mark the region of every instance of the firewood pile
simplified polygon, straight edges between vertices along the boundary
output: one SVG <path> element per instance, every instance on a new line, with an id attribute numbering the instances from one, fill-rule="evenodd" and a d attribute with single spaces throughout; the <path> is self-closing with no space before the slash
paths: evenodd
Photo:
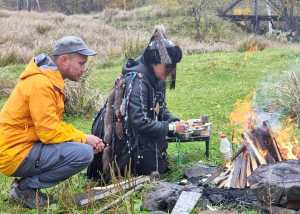
<path id="1" fill-rule="evenodd" d="M 213 180 L 213 184 L 214 183 L 220 188 L 244 188 L 249 186 L 248 178 L 252 173 L 256 169 L 260 166 L 277 162 L 282 161 L 282 156 L 279 149 L 277 142 L 274 136 L 270 127 L 267 122 L 263 122 L 262 126 L 258 128 L 252 128 L 246 131 L 242 135 L 242 143 L 239 150 L 236 154 L 232 159 L 232 162 L 228 169 Z"/>

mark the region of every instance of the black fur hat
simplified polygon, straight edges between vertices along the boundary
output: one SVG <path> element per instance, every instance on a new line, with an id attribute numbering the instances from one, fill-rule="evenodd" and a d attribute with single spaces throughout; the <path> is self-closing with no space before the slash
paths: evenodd
<path id="1" fill-rule="evenodd" d="M 153 35 L 151 38 L 149 43 L 143 54 L 145 62 L 148 65 L 159 64 L 164 64 L 168 67 L 172 69 L 171 78 L 171 84 L 170 88 L 175 88 L 176 78 L 176 64 L 180 62 L 182 58 L 182 51 L 180 47 L 176 45 L 166 37 L 165 32 L 165 30 L 163 26 L 159 26 L 157 27 L 156 27 Z"/>

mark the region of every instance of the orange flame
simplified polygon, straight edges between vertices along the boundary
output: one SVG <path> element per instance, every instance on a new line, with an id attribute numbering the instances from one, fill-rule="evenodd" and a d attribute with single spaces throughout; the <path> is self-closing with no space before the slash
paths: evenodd
<path id="1" fill-rule="evenodd" d="M 283 159 L 287 160 L 290 159 L 299 159 L 300 155 L 300 149 L 298 141 L 295 135 L 295 126 L 292 120 L 291 119 L 287 119 L 284 123 L 283 128 L 280 129 L 275 132 L 275 137 L 276 137 L 280 152 L 281 152 Z"/>
<path id="2" fill-rule="evenodd" d="M 258 150 L 261 155 L 265 158 L 267 157 L 268 153 L 269 152 L 265 149 L 259 148 Z"/>
<path id="3" fill-rule="evenodd" d="M 277 141 L 280 152 L 284 160 L 293 159 L 300 159 L 300 150 L 299 143 L 296 137 L 295 132 L 295 126 L 292 120 L 288 119 L 283 123 L 282 128 L 274 131 L 274 134 Z M 247 130 L 255 128 L 256 122 L 259 119 L 253 109 L 252 104 L 252 99 L 253 95 L 248 95 L 245 100 L 236 102 L 234 109 L 230 116 L 230 120 L 232 125 L 237 126 L 239 134 L 245 130 Z M 269 151 L 264 151 L 259 148 L 259 151 L 265 158 L 268 152 Z"/>
<path id="4" fill-rule="evenodd" d="M 242 130 L 249 129 L 256 123 L 256 116 L 254 110 L 253 112 L 252 103 L 251 101 L 253 96 L 252 94 L 248 96 L 247 96 L 245 100 L 241 101 L 242 100 L 237 101 L 234 107 L 234 109 L 232 113 L 230 115 L 230 120 L 232 125 L 237 126 L 240 128 L 242 128 Z"/>

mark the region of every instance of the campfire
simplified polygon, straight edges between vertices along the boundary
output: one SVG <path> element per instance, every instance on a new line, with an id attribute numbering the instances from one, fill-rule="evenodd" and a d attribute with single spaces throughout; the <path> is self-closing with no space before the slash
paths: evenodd
<path id="1" fill-rule="evenodd" d="M 224 187 L 229 188 L 244 188 L 249 186 L 247 178 L 251 175 L 253 171 L 261 165 L 273 163 L 283 160 L 279 149 L 278 144 L 267 122 L 264 122 L 262 127 L 249 130 L 250 131 L 245 131 L 242 135 L 243 144 L 241 145 L 239 150 L 236 154 L 232 159 L 232 163 L 227 170 L 218 177 L 213 180 L 217 185 L 220 188 Z"/>
<path id="2" fill-rule="evenodd" d="M 237 103 L 235 109 L 232 113 L 230 119 L 232 123 L 242 125 L 240 132 L 241 137 L 237 140 L 235 134 L 233 134 L 232 142 L 239 143 L 238 151 L 236 152 L 226 170 L 222 172 L 213 179 L 213 182 L 217 188 L 212 190 L 214 194 L 223 194 L 222 190 L 227 191 L 231 194 L 235 195 L 237 190 L 247 191 L 249 190 L 256 195 L 259 203 L 251 203 L 256 207 L 260 206 L 265 207 L 270 211 L 275 207 L 298 209 L 300 208 L 300 179 L 299 166 L 300 148 L 294 132 L 294 126 L 290 120 L 286 120 L 279 128 L 273 125 L 275 127 L 272 131 L 272 125 L 261 112 L 254 108 L 253 109 L 250 97 L 244 101 Z M 272 108 L 263 114 L 272 114 Z"/>
<path id="3" fill-rule="evenodd" d="M 237 103 L 235 108 L 230 118 L 232 123 L 242 125 L 242 132 L 241 137 L 239 140 L 239 149 L 231 160 L 232 161 L 225 172 L 222 173 L 213 180 L 217 187 L 222 188 L 245 188 L 250 186 L 248 178 L 259 166 L 271 164 L 285 160 L 298 159 L 300 153 L 297 140 L 294 136 L 293 126 L 288 122 L 280 129 L 275 132 L 274 133 L 271 126 L 268 121 L 262 121 L 260 127 L 255 124 L 260 120 L 259 113 L 255 112 L 252 107 L 250 97 L 242 102 Z"/>

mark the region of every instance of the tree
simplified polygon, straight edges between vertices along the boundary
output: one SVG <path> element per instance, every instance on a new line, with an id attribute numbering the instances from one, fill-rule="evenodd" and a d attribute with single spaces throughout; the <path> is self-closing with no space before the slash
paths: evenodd
<path id="1" fill-rule="evenodd" d="M 181 1 L 184 2 L 184 7 L 187 8 L 188 14 L 188 15 L 193 17 L 194 21 L 194 25 L 196 32 L 196 40 L 200 40 L 204 38 L 204 34 L 201 33 L 201 22 L 203 19 L 204 27 L 204 33 L 206 30 L 207 26 L 206 22 L 207 20 L 207 16 L 209 12 L 216 13 L 218 6 L 223 5 L 226 0 L 213 0 L 215 1 L 209 0 L 189 0 L 185 1 Z"/>
<path id="2" fill-rule="evenodd" d="M 58 7 L 60 11 L 68 15 L 72 14 L 72 11 L 67 7 L 66 2 L 59 0 L 55 0 L 55 3 L 57 7 Z"/>
<path id="3" fill-rule="evenodd" d="M 17 0 L 17 6 L 18 10 L 22 10 L 24 8 L 25 4 L 24 0 Z"/>
<path id="4" fill-rule="evenodd" d="M 187 2 L 187 6 L 189 13 L 193 18 L 194 20 L 194 24 L 196 32 L 196 38 L 197 40 L 201 40 L 203 37 L 201 33 L 201 21 L 207 11 L 213 7 L 214 3 L 213 2 L 215 1 L 207 0 L 189 0 L 185 2 Z M 206 29 L 206 26 L 205 27 Z"/>
<path id="5" fill-rule="evenodd" d="M 17 0 L 17 6 L 18 10 L 22 10 L 27 8 L 28 11 L 31 11 L 33 9 L 40 10 L 40 4 L 39 0 L 26 0 L 27 1 L 23 0 Z M 26 3 L 26 8 L 25 6 L 25 2 Z"/>

